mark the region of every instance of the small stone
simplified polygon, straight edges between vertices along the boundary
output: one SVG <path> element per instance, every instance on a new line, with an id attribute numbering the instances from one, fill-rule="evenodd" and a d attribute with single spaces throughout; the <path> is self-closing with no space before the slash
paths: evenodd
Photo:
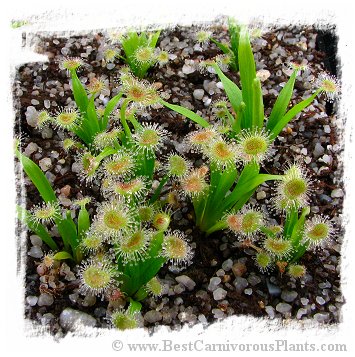
<path id="1" fill-rule="evenodd" d="M 62 195 L 63 194 L 66 198 L 67 197 L 70 195 L 71 190 L 71 186 L 69 185 L 64 185 L 66 186 L 62 187 L 60 191 Z"/>
<path id="2" fill-rule="evenodd" d="M 260 283 L 261 282 L 261 278 L 258 276 L 254 274 L 250 274 L 247 280 L 248 280 L 249 284 L 252 286 L 254 286 Z"/>
<path id="3" fill-rule="evenodd" d="M 325 150 L 319 142 L 317 142 L 314 149 L 313 154 L 315 158 L 317 158 L 323 155 Z"/>
<path id="4" fill-rule="evenodd" d="M 281 299 L 282 299 L 287 302 L 293 302 L 296 298 L 298 295 L 299 294 L 295 291 L 291 291 L 283 290 L 281 295 Z"/>
<path id="5" fill-rule="evenodd" d="M 223 277 L 225 275 L 225 271 L 223 269 L 219 269 L 216 273 L 216 276 L 219 277 Z"/>
<path id="6" fill-rule="evenodd" d="M 329 125 L 324 125 L 324 133 L 328 133 L 327 134 L 331 133 L 331 129 Z"/>
<path id="7" fill-rule="evenodd" d="M 327 322 L 329 319 L 329 313 L 316 313 L 313 318 L 318 322 L 320 323 Z"/>
<path id="8" fill-rule="evenodd" d="M 210 280 L 208 287 L 208 290 L 211 291 L 215 291 L 220 283 L 221 283 L 221 278 L 219 277 L 212 277 Z"/>
<path id="9" fill-rule="evenodd" d="M 40 102 L 38 100 L 34 99 L 32 99 L 31 102 L 32 105 L 39 105 Z"/>
<path id="10" fill-rule="evenodd" d="M 256 196 L 257 200 L 261 200 L 266 198 L 266 193 L 265 191 L 262 191 L 258 192 Z"/>
<path id="11" fill-rule="evenodd" d="M 223 319 L 225 316 L 224 312 L 219 309 L 212 309 L 212 313 L 214 314 L 214 318 L 217 319 Z"/>
<path id="12" fill-rule="evenodd" d="M 222 263 L 222 269 L 226 272 L 230 270 L 231 270 L 231 269 L 233 265 L 233 261 L 230 259 L 227 260 Z"/>
<path id="13" fill-rule="evenodd" d="M 34 258 L 38 258 L 37 259 L 42 257 L 43 256 L 43 252 L 41 248 L 38 246 L 32 246 L 29 251 L 28 254 L 30 256 Z"/>
<path id="14" fill-rule="evenodd" d="M 43 139 L 49 139 L 53 137 L 53 131 L 52 129 L 48 127 L 43 127 L 45 128 L 41 129 L 41 135 Z"/>
<path id="15" fill-rule="evenodd" d="M 303 306 L 305 306 L 309 303 L 309 299 L 302 297 L 300 300 Z"/>
<path id="16" fill-rule="evenodd" d="M 209 296 L 208 293 L 204 290 L 199 290 L 198 292 L 197 290 L 196 296 L 195 294 L 196 298 L 200 298 L 200 299 L 205 301 L 209 300 Z"/>
<path id="17" fill-rule="evenodd" d="M 266 283 L 267 281 L 267 286 L 269 294 L 273 296 L 279 296 L 281 294 L 281 290 L 278 286 L 271 283 L 267 280 Z"/>
<path id="18" fill-rule="evenodd" d="M 240 277 L 244 275 L 246 273 L 247 269 L 245 264 L 240 262 L 236 262 L 232 267 L 232 270 L 234 274 L 236 277 Z"/>
<path id="19" fill-rule="evenodd" d="M 175 278 L 175 280 L 179 283 L 180 283 L 186 287 L 189 291 L 191 291 L 195 288 L 196 284 L 191 278 L 185 275 L 182 275 Z"/>
<path id="20" fill-rule="evenodd" d="M 316 297 L 316 302 L 320 305 L 324 305 L 326 301 L 325 301 L 323 297 L 319 296 Z"/>
<path id="21" fill-rule="evenodd" d="M 24 151 L 24 154 L 28 157 L 30 157 L 33 153 L 37 151 L 39 147 L 38 146 L 36 143 L 30 142 L 27 146 Z"/>
<path id="22" fill-rule="evenodd" d="M 268 70 L 262 69 L 258 71 L 257 71 L 256 75 L 260 80 L 262 82 L 266 81 L 270 76 L 271 74 Z"/>
<path id="23" fill-rule="evenodd" d="M 198 100 L 202 100 L 202 99 L 204 95 L 204 90 L 202 89 L 195 89 L 193 93 L 194 98 Z"/>
<path id="24" fill-rule="evenodd" d="M 253 290 L 250 288 L 248 288 L 244 290 L 244 293 L 247 295 L 252 295 Z"/>
<path id="25" fill-rule="evenodd" d="M 96 301 L 96 299 L 95 295 L 91 295 L 89 294 L 87 295 L 86 295 L 82 303 L 82 306 L 87 307 L 89 307 L 95 305 Z"/>
<path id="26" fill-rule="evenodd" d="M 340 189 L 336 189 L 332 190 L 331 195 L 332 198 L 340 198 L 344 196 L 343 190 L 339 188 Z"/>
<path id="27" fill-rule="evenodd" d="M 88 314 L 80 311 L 75 310 L 71 308 L 65 308 L 60 315 L 59 320 L 60 324 L 63 329 L 71 331 L 75 331 L 78 327 L 95 327 L 96 325 L 96 319 Z"/>
<path id="28" fill-rule="evenodd" d="M 52 163 L 50 158 L 44 158 L 39 161 L 39 165 L 40 167 L 44 172 L 49 170 L 52 166 Z"/>
<path id="29" fill-rule="evenodd" d="M 222 300 L 226 297 L 227 293 L 227 291 L 222 288 L 217 288 L 217 289 L 213 291 L 213 295 L 214 299 L 215 300 L 217 301 Z"/>
<path id="30" fill-rule="evenodd" d="M 49 294 L 45 293 L 44 293 L 39 296 L 37 304 L 39 305 L 37 306 L 49 306 L 53 304 L 54 300 L 53 296 Z"/>
<path id="31" fill-rule="evenodd" d="M 99 308 L 95 308 L 94 313 L 95 316 L 100 318 L 101 317 L 107 316 L 106 315 L 107 310 L 103 307 L 97 307 Z"/>
<path id="32" fill-rule="evenodd" d="M 50 107 L 50 101 L 48 100 L 44 100 L 44 107 L 47 109 L 51 108 Z"/>
<path id="33" fill-rule="evenodd" d="M 268 305 L 266 307 L 265 305 L 265 310 L 271 320 L 272 319 L 275 317 L 275 310 L 272 306 Z"/>
<path id="34" fill-rule="evenodd" d="M 281 313 L 286 313 L 291 311 L 292 307 L 292 306 L 286 303 L 281 302 L 276 305 L 276 310 Z"/>
<path id="35" fill-rule="evenodd" d="M 185 63 L 182 68 L 182 73 L 186 74 L 190 74 L 195 72 L 196 70 L 195 66 L 193 65 L 187 64 Z M 202 97 L 201 98 L 202 100 Z"/>
<path id="36" fill-rule="evenodd" d="M 332 286 L 332 284 L 328 281 L 324 282 L 320 283 L 319 282 L 318 287 L 322 289 L 331 288 Z"/>
<path id="37" fill-rule="evenodd" d="M 236 291 L 241 292 L 248 286 L 248 281 L 244 278 L 237 276 L 233 283 L 236 289 Z"/>
<path id="38" fill-rule="evenodd" d="M 46 314 L 42 314 L 44 315 L 42 316 L 40 321 L 41 321 L 42 326 L 46 326 L 46 325 L 50 324 L 50 323 L 54 318 L 55 320 L 55 316 L 51 313 L 44 313 Z"/>
<path id="39" fill-rule="evenodd" d="M 36 305 L 38 301 L 38 297 L 36 296 L 27 296 L 26 299 L 27 303 L 31 306 L 35 306 Z"/>
<path id="40" fill-rule="evenodd" d="M 162 315 L 161 312 L 154 310 L 149 310 L 144 316 L 144 320 L 148 322 L 149 323 L 155 323 L 161 320 L 162 319 Z"/>
<path id="41" fill-rule="evenodd" d="M 297 319 L 301 319 L 302 316 L 306 314 L 307 314 L 307 309 L 303 308 L 300 308 L 297 313 L 296 317 Z"/>
<path id="42" fill-rule="evenodd" d="M 37 246 L 41 247 L 43 243 L 40 237 L 36 235 L 31 235 L 30 238 L 31 243 L 33 246 Z"/>

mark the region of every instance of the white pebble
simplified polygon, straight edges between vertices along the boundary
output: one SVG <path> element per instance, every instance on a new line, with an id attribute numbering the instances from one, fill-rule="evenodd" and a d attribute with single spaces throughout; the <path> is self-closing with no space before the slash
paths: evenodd
<path id="1" fill-rule="evenodd" d="M 80 311 L 75 310 L 71 308 L 65 308 L 60 315 L 60 324 L 64 329 L 72 331 L 76 330 L 79 326 L 90 327 L 95 327 L 96 323 L 96 319 L 88 314 Z"/>
<path id="2" fill-rule="evenodd" d="M 40 160 L 39 163 L 40 168 L 44 171 L 48 171 L 52 166 L 52 163 L 50 158 L 44 158 Z"/>
<path id="3" fill-rule="evenodd" d="M 45 293 L 44 293 L 39 296 L 37 304 L 39 305 L 37 306 L 49 306 L 53 304 L 54 300 L 53 296 L 49 294 Z"/>
<path id="4" fill-rule="evenodd" d="M 31 306 L 35 306 L 37 304 L 38 298 L 37 296 L 28 296 L 26 299 L 27 303 Z"/>
<path id="5" fill-rule="evenodd" d="M 37 246 L 41 247 L 43 243 L 40 237 L 36 235 L 31 235 L 30 238 L 31 243 L 33 246 Z"/>
<path id="6" fill-rule="evenodd" d="M 210 280 L 208 287 L 208 288 L 209 291 L 213 291 L 217 289 L 217 287 L 221 282 L 221 278 L 217 277 L 212 277 Z"/>
<path id="7" fill-rule="evenodd" d="M 196 284 L 191 278 L 185 275 L 182 275 L 175 278 L 175 280 L 179 283 L 180 283 L 186 287 L 189 291 L 191 291 L 195 288 Z"/>
<path id="8" fill-rule="evenodd" d="M 219 301 L 217 300 L 222 300 L 226 297 L 227 293 L 227 291 L 222 288 L 217 288 L 217 289 L 213 291 L 213 294 L 214 300 Z"/>
<path id="9" fill-rule="evenodd" d="M 257 193 L 257 197 L 256 195 L 257 200 L 261 200 L 266 198 L 266 194 L 265 191 L 261 191 Z"/>
<path id="10" fill-rule="evenodd" d="M 193 93 L 194 98 L 198 100 L 201 100 L 203 98 L 204 94 L 204 90 L 202 89 L 195 89 Z"/>
<path id="11" fill-rule="evenodd" d="M 43 252 L 41 248 L 38 246 L 32 246 L 29 251 L 28 254 L 30 256 L 34 258 L 41 258 L 43 256 Z"/>
<path id="12" fill-rule="evenodd" d="M 342 190 L 343 189 L 334 189 L 336 190 L 332 190 L 331 195 L 332 198 L 340 198 L 344 196 L 344 194 Z"/>

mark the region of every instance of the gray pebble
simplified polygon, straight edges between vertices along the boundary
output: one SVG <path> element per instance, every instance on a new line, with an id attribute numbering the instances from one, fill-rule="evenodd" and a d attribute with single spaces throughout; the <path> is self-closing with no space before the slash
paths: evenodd
<path id="1" fill-rule="evenodd" d="M 287 302 L 293 302 L 296 298 L 298 295 L 299 294 L 295 291 L 291 291 L 283 290 L 281 296 L 282 299 Z"/>
<path id="2" fill-rule="evenodd" d="M 329 313 L 316 313 L 313 318 L 318 322 L 320 323 L 325 322 L 327 322 L 329 319 Z"/>
<path id="3" fill-rule="evenodd" d="M 37 246 L 41 247 L 43 243 L 40 237 L 36 235 L 31 235 L 30 238 L 31 243 L 33 246 Z"/>
<path id="4" fill-rule="evenodd" d="M 306 306 L 309 302 L 309 299 L 303 297 L 299 300 L 301 300 L 302 305 Z"/>
<path id="5" fill-rule="evenodd" d="M 230 259 L 227 260 L 222 263 L 222 269 L 227 272 L 228 271 L 232 268 L 233 264 L 233 261 Z"/>
<path id="6" fill-rule="evenodd" d="M 326 301 L 325 301 L 323 297 L 319 296 L 316 297 L 316 302 L 320 305 L 324 305 Z"/>
<path id="7" fill-rule="evenodd" d="M 213 291 L 217 289 L 218 286 L 221 282 L 221 278 L 217 277 L 212 277 L 210 280 L 208 287 L 209 292 L 210 291 Z"/>
<path id="8" fill-rule="evenodd" d="M 194 98 L 198 100 L 202 100 L 202 99 L 204 95 L 204 90 L 202 89 L 195 89 L 193 92 L 193 94 Z"/>
<path id="9" fill-rule="evenodd" d="M 276 305 L 276 310 L 281 313 L 286 313 L 291 311 L 292 307 L 292 306 L 286 303 L 281 302 Z"/>
<path id="10" fill-rule="evenodd" d="M 266 193 L 265 191 L 262 191 L 258 192 L 256 196 L 257 200 L 261 200 L 266 198 Z"/>
<path id="11" fill-rule="evenodd" d="M 269 294 L 273 296 L 279 296 L 281 294 L 281 290 L 278 286 L 271 283 L 267 280 L 266 283 L 267 281 L 267 286 Z"/>
<path id="12" fill-rule="evenodd" d="M 248 281 L 251 286 L 254 286 L 260 283 L 261 282 L 261 278 L 258 276 L 254 274 L 250 274 L 248 278 Z"/>
<path id="13" fill-rule="evenodd" d="M 339 188 L 337 189 L 332 190 L 331 195 L 332 198 L 340 198 L 344 196 L 343 190 Z"/>
<path id="14" fill-rule="evenodd" d="M 186 287 L 189 291 L 191 291 L 195 288 L 196 284 L 191 278 L 185 275 L 182 275 L 175 278 L 175 280 L 179 283 L 180 283 Z"/>
<path id="15" fill-rule="evenodd" d="M 307 313 L 307 309 L 303 308 L 300 308 L 297 313 L 296 317 L 297 319 L 301 319 L 303 315 L 306 315 Z"/>
<path id="16" fill-rule="evenodd" d="M 52 167 L 52 163 L 50 158 L 44 158 L 39 161 L 39 165 L 42 170 L 43 171 L 47 171 Z"/>
<path id="17" fill-rule="evenodd" d="M 319 142 L 317 142 L 314 149 L 313 154 L 315 158 L 317 158 L 323 155 L 325 150 Z"/>
<path id="18" fill-rule="evenodd" d="M 39 103 L 39 101 L 35 99 L 32 99 L 31 102 L 32 105 L 38 105 Z"/>
<path id="19" fill-rule="evenodd" d="M 271 320 L 272 319 L 275 317 L 275 310 L 272 306 L 268 305 L 269 306 L 265 306 L 265 310 Z"/>
<path id="20" fill-rule="evenodd" d="M 241 292 L 248 286 L 248 282 L 245 278 L 239 277 L 237 276 L 234 281 L 233 283 L 236 289 L 236 291 Z"/>
<path id="21" fill-rule="evenodd" d="M 213 295 L 214 299 L 215 300 L 217 301 L 222 300 L 226 297 L 227 293 L 227 291 L 222 288 L 217 288 L 217 289 L 213 291 Z"/>
<path id="22" fill-rule="evenodd" d="M 37 304 L 39 305 L 37 306 L 49 306 L 53 304 L 54 300 L 53 296 L 49 294 L 44 293 L 39 296 Z"/>
<path id="23" fill-rule="evenodd" d="M 144 320 L 148 322 L 149 323 L 154 323 L 160 321 L 162 319 L 162 315 L 161 312 L 154 310 L 149 310 L 144 316 Z"/>
<path id="24" fill-rule="evenodd" d="M 84 312 L 79 311 L 71 308 L 65 308 L 60 315 L 59 319 L 61 327 L 65 329 L 65 330 L 74 331 L 79 327 L 95 327 L 97 322 L 95 318 Z"/>
<path id="25" fill-rule="evenodd" d="M 38 297 L 36 296 L 27 296 L 26 299 L 27 303 L 31 306 L 35 306 L 36 305 L 38 301 Z"/>
<path id="26" fill-rule="evenodd" d="M 248 288 L 244 290 L 244 294 L 248 295 L 252 295 L 253 290 L 250 288 Z"/>
<path id="27" fill-rule="evenodd" d="M 30 256 L 34 258 L 38 258 L 37 259 L 42 257 L 43 256 L 43 252 L 41 248 L 38 246 L 32 246 L 29 251 L 28 254 Z"/>

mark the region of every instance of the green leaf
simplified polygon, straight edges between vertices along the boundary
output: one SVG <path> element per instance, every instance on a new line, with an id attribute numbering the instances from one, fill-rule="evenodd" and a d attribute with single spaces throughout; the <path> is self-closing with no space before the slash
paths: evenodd
<path id="1" fill-rule="evenodd" d="M 24 155 L 16 148 L 15 153 L 21 164 L 25 172 L 37 189 L 45 202 L 56 202 L 57 198 L 48 180 L 45 176 L 43 172 L 38 165 Z"/>
<path id="2" fill-rule="evenodd" d="M 232 50 L 226 45 L 220 42 L 213 38 L 210 38 L 210 40 L 218 46 L 224 54 L 232 54 Z"/>
<path id="3" fill-rule="evenodd" d="M 298 114 L 304 109 L 312 103 L 315 98 L 320 92 L 320 90 L 317 90 L 313 95 L 297 104 L 292 108 L 283 116 L 281 120 L 280 119 L 272 130 L 271 129 L 270 135 L 272 140 L 276 138 L 286 125 Z"/>
<path id="4" fill-rule="evenodd" d="M 241 124 L 242 129 L 252 127 L 253 103 L 253 82 L 256 77 L 256 72 L 254 58 L 249 39 L 248 30 L 246 27 L 242 27 L 240 32 L 238 54 L 239 68 L 241 81 L 243 101 L 245 102 L 246 107 L 245 111 L 245 115 Z"/>
<path id="5" fill-rule="evenodd" d="M 25 224 L 26 224 L 28 228 L 41 238 L 42 241 L 46 244 L 54 251 L 58 250 L 59 249 L 56 243 L 53 239 L 48 232 L 48 231 L 45 226 L 39 223 L 35 224 L 31 218 L 31 213 L 26 210 L 26 209 L 22 207 L 17 205 L 17 213 L 19 220 L 20 220 Z"/>
<path id="6" fill-rule="evenodd" d="M 90 219 L 89 214 L 85 207 L 83 206 L 82 206 L 79 212 L 78 219 L 78 235 L 79 241 L 81 241 L 90 227 Z"/>
<path id="7" fill-rule="evenodd" d="M 64 260 L 69 259 L 74 260 L 70 253 L 69 253 L 65 251 L 61 251 L 61 252 L 56 253 L 53 258 L 55 260 Z"/>
<path id="8" fill-rule="evenodd" d="M 85 116 L 89 100 L 86 92 L 82 84 L 79 79 L 75 70 L 71 70 L 70 73 L 72 81 L 72 88 L 75 101 L 79 109 L 83 116 Z"/>
<path id="9" fill-rule="evenodd" d="M 295 81 L 297 73 L 295 70 L 292 74 L 282 90 L 278 96 L 271 113 L 267 123 L 267 129 L 272 130 L 280 119 L 285 115 L 288 105 L 292 96 Z"/>
<path id="10" fill-rule="evenodd" d="M 160 102 L 161 104 L 174 111 L 190 119 L 201 126 L 205 128 L 209 126 L 210 124 L 204 119 L 192 111 L 178 105 L 171 104 L 161 99 Z"/>
<path id="11" fill-rule="evenodd" d="M 132 313 L 139 312 L 141 310 L 142 306 L 139 302 L 135 301 L 132 299 L 130 299 L 130 303 L 128 309 L 129 313 L 134 314 Z"/>
<path id="12" fill-rule="evenodd" d="M 123 94 L 123 92 L 120 92 L 111 99 L 106 105 L 103 117 L 101 121 L 101 130 L 106 130 L 108 123 L 109 117 L 112 112 L 118 103 L 121 98 Z"/>
<path id="13" fill-rule="evenodd" d="M 252 127 L 255 128 L 260 128 L 260 130 L 263 126 L 264 120 L 264 109 L 262 92 L 260 80 L 259 78 L 255 78 L 253 81 L 253 102 L 252 123 Z"/>
<path id="14" fill-rule="evenodd" d="M 212 66 L 217 74 L 223 85 L 225 91 L 232 106 L 233 110 L 237 113 L 240 106 L 243 100 L 242 93 L 242 92 L 237 85 L 233 82 L 226 76 L 224 74 L 216 63 L 215 62 Z"/>
<path id="15" fill-rule="evenodd" d="M 89 101 L 87 108 L 87 124 L 86 128 L 82 127 L 87 130 L 91 133 L 91 139 L 92 141 L 96 133 L 100 132 L 99 122 L 95 107 L 94 99 L 94 95 L 92 95 Z"/>

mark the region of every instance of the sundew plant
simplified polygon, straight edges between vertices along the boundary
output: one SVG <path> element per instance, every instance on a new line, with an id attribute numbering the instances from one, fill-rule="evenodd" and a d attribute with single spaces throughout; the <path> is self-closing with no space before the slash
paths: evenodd
<path id="1" fill-rule="evenodd" d="M 87 185 L 97 185 L 100 189 L 103 200 L 96 203 L 96 214 L 92 217 L 85 207 L 92 201 L 87 197 L 77 200 L 74 205 L 80 209 L 77 215 L 73 220 L 70 210 L 63 210 L 50 183 L 36 163 L 22 154 L 20 150 L 20 140 L 15 140 L 15 153 L 25 172 L 37 189 L 44 201 L 43 205 L 35 206 L 29 211 L 18 205 L 19 218 L 55 252 L 51 256 L 53 260 L 68 260 L 80 264 L 80 293 L 109 297 L 117 291 L 129 304 L 128 310 L 116 310 L 112 316 L 112 324 L 121 329 L 132 328 L 138 325 L 136 316 L 141 307 L 140 301 L 149 295 L 158 296 L 162 293 L 162 287 L 155 275 L 165 263 L 170 262 L 172 270 L 179 271 L 191 262 L 193 252 L 187 241 L 187 237 L 180 231 L 169 229 L 171 217 L 168 209 L 163 208 L 166 202 L 159 199 L 163 184 L 152 191 L 152 182 L 156 168 L 155 157 L 169 136 L 167 131 L 156 124 L 139 123 L 135 117 L 136 112 L 156 103 L 159 98 L 155 89 L 147 82 L 138 80 L 124 68 L 120 76 L 119 81 L 122 91 L 108 102 L 105 109 L 100 112 L 95 107 L 94 99 L 104 85 L 99 80 L 90 82 L 86 89 L 81 83 L 75 71 L 83 64 L 78 58 L 64 59 L 61 66 L 69 71 L 75 100 L 78 108 L 64 108 L 53 115 L 44 111 L 38 114 L 37 128 L 50 124 L 73 135 L 63 141 L 63 149 L 76 152 L 76 160 L 79 167 L 79 179 Z M 112 116 L 122 125 L 122 129 L 109 121 L 112 111 L 121 99 L 120 109 Z M 59 242 L 51 237 L 48 228 L 54 225 L 58 230 L 61 238 Z M 175 172 L 180 166 L 173 162 L 170 169 Z"/>
<path id="2" fill-rule="evenodd" d="M 230 44 L 218 42 L 208 31 L 200 31 L 195 38 L 205 47 L 212 40 L 225 54 L 199 61 L 202 72 L 207 68 L 217 75 L 223 86 L 227 99 L 213 103 L 214 120 L 210 121 L 184 107 L 165 101 L 154 84 L 147 79 L 151 67 L 168 63 L 169 53 L 158 48 L 159 32 L 141 32 L 111 33 L 104 54 L 104 61 L 123 60 L 125 64 L 117 71 L 114 81 L 103 76 L 89 76 L 90 81 L 85 85 L 79 76 L 80 70 L 87 66 L 81 58 L 67 57 L 60 59 L 59 69 L 67 73 L 74 99 L 67 107 L 59 107 L 54 111 L 41 110 L 36 117 L 36 128 L 40 130 L 49 126 L 61 132 L 63 150 L 74 158 L 79 185 L 95 191 L 95 198 L 79 193 L 70 208 L 61 204 L 56 191 L 36 162 L 23 153 L 21 137 L 14 140 L 15 155 L 23 171 L 38 191 L 41 203 L 27 207 L 22 201 L 17 207 L 19 220 L 51 249 L 42 262 L 49 269 L 56 263 L 65 261 L 74 268 L 78 276 L 79 294 L 95 296 L 107 301 L 115 307 L 110 317 L 111 325 L 122 330 L 138 327 L 142 301 L 149 296 L 156 298 L 164 294 L 164 286 L 157 275 L 164 264 L 169 264 L 169 272 L 178 273 L 192 263 L 194 252 L 186 233 L 176 229 L 172 223 L 173 207 L 170 194 L 179 198 L 187 197 L 193 208 L 195 225 L 205 238 L 218 231 L 227 230 L 236 237 L 236 246 L 253 250 L 255 263 L 263 273 L 275 268 L 298 279 L 306 274 L 306 268 L 301 261 L 306 251 L 324 246 L 335 232 L 332 220 L 322 215 L 311 215 L 310 197 L 313 184 L 307 169 L 296 162 L 290 163 L 280 174 L 270 174 L 263 166 L 275 154 L 274 141 L 291 120 L 313 103 L 317 96 L 325 93 L 328 100 L 334 100 L 340 91 L 338 81 L 324 72 L 315 81 L 313 94 L 292 106 L 290 104 L 298 74 L 308 68 L 296 63 L 290 64 L 290 77 L 278 95 L 269 116 L 265 117 L 261 80 L 258 78 L 248 28 L 229 18 Z M 197 124 L 184 138 L 179 152 L 168 151 L 168 143 L 173 134 L 162 125 L 141 117 L 152 108 L 158 110 L 163 107 L 175 111 Z M 274 193 L 269 213 L 250 203 L 251 199 L 258 187 L 268 181 L 273 181 Z M 113 87 L 115 95 L 99 104 L 105 90 Z M 229 79 L 225 73 L 229 67 L 237 74 L 238 84 Z M 186 158 L 196 155 L 201 159 L 198 164 Z"/>
<path id="3" fill-rule="evenodd" d="M 338 94 L 339 88 L 337 81 L 328 75 L 322 74 L 316 82 L 316 91 L 310 96 L 289 109 L 289 105 L 297 75 L 304 67 L 297 64 L 291 64 L 292 73 L 290 78 L 280 93 L 273 107 L 269 118 L 265 118 L 261 84 L 260 80 L 257 76 L 254 59 L 247 28 L 242 26 L 239 33 L 238 50 L 238 59 L 241 89 L 222 72 L 219 59 L 203 61 L 203 66 L 212 67 L 221 81 L 233 111 L 229 111 L 227 102 L 223 101 L 216 103 L 218 110 L 217 124 L 210 123 L 203 118 L 189 110 L 180 106 L 161 101 L 163 105 L 183 115 L 204 128 L 189 135 L 187 139 L 187 146 L 189 150 L 200 152 L 209 161 L 209 166 L 193 171 L 181 181 L 181 185 L 192 198 L 194 206 L 197 226 L 208 235 L 224 226 L 223 217 L 228 211 L 239 211 L 263 182 L 272 180 L 283 181 L 285 176 L 260 173 L 260 167 L 270 156 L 273 142 L 287 124 L 304 109 L 311 104 L 318 95 L 324 92 L 332 99 Z M 208 171 L 210 178 L 208 183 L 206 179 Z"/>

